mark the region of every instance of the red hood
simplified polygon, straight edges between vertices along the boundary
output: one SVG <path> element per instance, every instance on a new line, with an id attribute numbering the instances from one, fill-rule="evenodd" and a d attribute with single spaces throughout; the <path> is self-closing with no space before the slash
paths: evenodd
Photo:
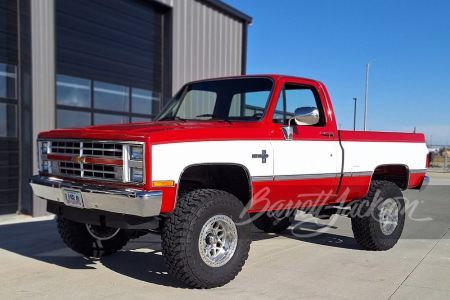
<path id="1" fill-rule="evenodd" d="M 40 133 L 38 138 L 56 138 L 79 139 L 92 139 L 115 140 L 123 140 L 144 141 L 147 135 L 158 133 L 166 133 L 171 132 L 171 135 L 175 134 L 179 131 L 184 131 L 182 132 L 193 130 L 198 131 L 204 129 L 207 131 L 223 128 L 239 127 L 240 128 L 249 126 L 254 128 L 256 124 L 246 123 L 249 125 L 236 123 L 230 124 L 223 122 L 211 121 L 213 122 L 203 121 L 200 122 L 192 121 L 185 122 L 175 121 L 148 122 L 125 124 L 117 124 L 94 126 L 84 128 L 58 129 Z"/>

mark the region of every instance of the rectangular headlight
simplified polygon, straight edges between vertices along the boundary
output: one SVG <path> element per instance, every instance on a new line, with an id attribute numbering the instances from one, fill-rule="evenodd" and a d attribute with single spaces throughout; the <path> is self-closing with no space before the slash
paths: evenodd
<path id="1" fill-rule="evenodd" d="M 123 166 L 123 182 L 136 183 L 144 183 L 145 162 L 144 161 L 144 149 L 145 143 L 131 143 L 123 146 L 124 153 L 123 158 L 124 165 Z"/>
<path id="2" fill-rule="evenodd" d="M 43 163 L 43 172 L 48 172 L 49 170 L 49 162 L 46 160 L 44 160 Z"/>
<path id="3" fill-rule="evenodd" d="M 42 149 L 41 147 L 42 151 L 42 154 L 47 154 L 48 152 L 48 144 L 47 142 L 43 142 L 42 145 Z"/>
<path id="4" fill-rule="evenodd" d="M 139 168 L 130 168 L 130 180 L 134 182 L 143 182 L 143 170 Z"/>
<path id="5" fill-rule="evenodd" d="M 130 149 L 130 159 L 133 160 L 137 160 L 142 161 L 143 157 L 143 149 L 142 145 L 138 145 L 134 146 L 131 146 Z"/>

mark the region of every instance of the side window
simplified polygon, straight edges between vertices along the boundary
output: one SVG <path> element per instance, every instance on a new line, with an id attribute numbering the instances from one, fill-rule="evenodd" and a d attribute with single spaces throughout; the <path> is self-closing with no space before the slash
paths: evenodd
<path id="1" fill-rule="evenodd" d="M 296 108 L 303 107 L 314 107 L 319 109 L 320 117 L 318 124 L 312 126 L 324 126 L 325 124 L 323 109 L 318 95 L 316 91 L 311 87 L 301 85 L 291 84 L 285 84 L 284 89 L 280 93 L 273 116 L 273 122 L 279 124 L 287 124 L 288 120 L 294 116 L 294 112 Z M 286 119 L 284 119 L 284 102 L 283 100 L 285 94 L 286 100 Z"/>

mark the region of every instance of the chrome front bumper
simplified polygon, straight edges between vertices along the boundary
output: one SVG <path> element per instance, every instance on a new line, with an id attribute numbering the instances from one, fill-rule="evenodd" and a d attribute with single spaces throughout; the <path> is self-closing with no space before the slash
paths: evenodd
<path id="1" fill-rule="evenodd" d="M 46 200 L 58 202 L 64 204 L 64 190 L 76 191 L 81 193 L 83 199 L 84 209 L 92 209 L 116 213 L 145 217 L 158 216 L 160 213 L 162 201 L 162 191 L 152 191 L 148 192 L 132 189 L 115 188 L 102 186 L 90 185 L 60 180 L 60 179 L 36 175 L 30 178 L 30 184 L 34 192 L 37 196 Z"/>

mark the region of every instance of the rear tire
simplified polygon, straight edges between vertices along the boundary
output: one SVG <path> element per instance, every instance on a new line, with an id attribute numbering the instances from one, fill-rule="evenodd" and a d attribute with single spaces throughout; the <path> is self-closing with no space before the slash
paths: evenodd
<path id="1" fill-rule="evenodd" d="M 212 288 L 222 286 L 234 279 L 241 270 L 248 256 L 251 242 L 251 227 L 248 213 L 246 213 L 243 204 L 234 196 L 223 191 L 208 189 L 202 189 L 188 193 L 178 199 L 175 209 L 164 223 L 162 238 L 162 250 L 165 262 L 169 273 L 181 281 L 195 288 Z"/>
<path id="2" fill-rule="evenodd" d="M 360 200 L 358 204 L 352 208 L 351 215 L 352 230 L 357 243 L 365 249 L 377 251 L 384 251 L 393 247 L 398 241 L 403 231 L 405 220 L 405 215 L 404 210 L 405 206 L 403 196 L 401 191 L 397 185 L 391 182 L 383 181 L 373 181 L 366 196 Z"/>
<path id="3" fill-rule="evenodd" d="M 76 252 L 88 257 L 98 257 L 110 255 L 116 252 L 124 247 L 130 239 L 125 230 L 79 223 L 59 216 L 57 218 L 57 224 L 60 235 L 67 246 Z"/>
<path id="4" fill-rule="evenodd" d="M 253 220 L 253 224 L 259 229 L 267 233 L 277 233 L 281 232 L 285 230 L 290 226 L 291 226 L 295 218 L 297 210 L 295 209 L 285 209 L 287 210 L 271 211 L 262 213 L 264 214 L 258 213 L 252 214 L 252 218 L 259 214 L 261 214 L 260 216 Z"/>

